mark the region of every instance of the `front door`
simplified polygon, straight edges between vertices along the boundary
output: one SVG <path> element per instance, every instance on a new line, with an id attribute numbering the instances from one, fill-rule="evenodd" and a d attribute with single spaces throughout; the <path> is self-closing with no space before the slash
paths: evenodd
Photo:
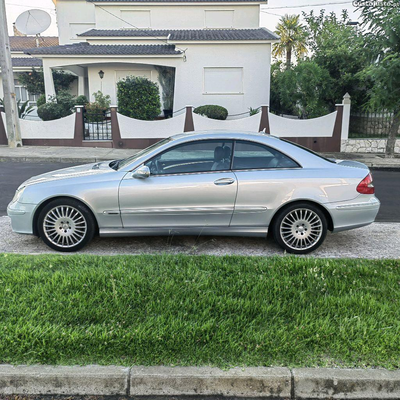
<path id="1" fill-rule="evenodd" d="M 120 209 L 124 228 L 149 228 L 156 227 L 172 229 L 180 227 L 200 229 L 207 227 L 228 227 L 233 213 L 235 200 L 237 192 L 237 182 L 235 174 L 230 171 L 230 162 L 232 154 L 232 142 L 220 140 L 199 140 L 175 146 L 154 157 L 144 164 L 150 168 L 151 174 L 147 179 L 136 179 L 132 177 L 132 173 L 128 173 L 122 181 L 120 187 Z"/>

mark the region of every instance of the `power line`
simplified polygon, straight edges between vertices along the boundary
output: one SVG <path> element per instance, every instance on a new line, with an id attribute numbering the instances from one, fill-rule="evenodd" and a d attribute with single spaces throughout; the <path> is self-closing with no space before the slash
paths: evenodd
<path id="1" fill-rule="evenodd" d="M 349 4 L 353 2 L 351 1 L 341 1 L 339 2 L 331 2 L 323 3 L 311 4 L 307 4 L 288 6 L 284 6 L 270 7 L 266 8 L 267 10 L 280 9 L 287 9 L 298 8 L 313 7 L 317 6 L 334 5 Z"/>
<path id="2" fill-rule="evenodd" d="M 101 6 L 97 5 L 95 5 L 104 11 L 118 19 L 127 24 L 140 31 L 145 33 L 148 37 L 158 40 L 168 45 L 170 45 L 170 43 L 166 40 L 151 34 L 145 29 L 138 28 L 138 27 L 132 24 L 120 17 L 114 14 Z M 180 47 L 175 45 L 175 47 L 183 53 L 185 58 L 186 58 L 186 51 L 187 49 L 180 48 Z"/>
<path id="3" fill-rule="evenodd" d="M 261 12 L 271 15 L 282 17 L 284 15 L 280 14 L 272 13 L 267 11 L 261 10 Z"/>
<path id="4" fill-rule="evenodd" d="M 22 7 L 30 9 L 34 8 L 35 9 L 49 10 L 54 12 L 55 11 L 54 8 L 48 7 L 40 7 L 34 6 L 36 7 L 31 7 L 26 5 L 11 3 L 6 3 L 6 6 L 13 6 Z"/>

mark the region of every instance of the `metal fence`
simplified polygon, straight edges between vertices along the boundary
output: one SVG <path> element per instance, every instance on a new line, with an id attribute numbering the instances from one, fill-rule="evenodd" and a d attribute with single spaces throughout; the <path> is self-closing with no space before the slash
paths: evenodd
<path id="1" fill-rule="evenodd" d="M 112 140 L 111 115 L 109 110 L 95 110 L 85 109 L 84 114 L 84 125 L 85 129 L 84 136 L 84 140 L 94 140 L 98 141 L 105 140 Z"/>
<path id="2" fill-rule="evenodd" d="M 349 134 L 349 138 L 387 138 L 389 134 L 393 121 L 393 113 L 384 111 L 380 112 L 352 113 L 350 117 Z"/>

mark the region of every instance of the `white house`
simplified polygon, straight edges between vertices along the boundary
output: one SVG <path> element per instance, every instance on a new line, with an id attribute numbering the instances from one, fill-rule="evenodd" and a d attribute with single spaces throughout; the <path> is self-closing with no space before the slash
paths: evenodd
<path id="1" fill-rule="evenodd" d="M 240 113 L 263 104 L 269 104 L 271 46 L 278 38 L 273 32 L 259 26 L 260 6 L 267 1 L 243 0 L 53 0 L 56 6 L 59 35 L 59 46 L 31 48 L 25 53 L 42 60 L 47 97 L 55 94 L 51 69 L 63 69 L 78 76 L 78 93 L 91 97 L 98 90 L 110 95 L 113 103 L 117 104 L 116 82 L 129 75 L 144 76 L 158 83 L 158 73 L 155 66 L 165 66 L 175 68 L 174 111 L 188 105 L 198 106 L 208 104 L 217 104 L 226 107 L 230 114 Z"/>

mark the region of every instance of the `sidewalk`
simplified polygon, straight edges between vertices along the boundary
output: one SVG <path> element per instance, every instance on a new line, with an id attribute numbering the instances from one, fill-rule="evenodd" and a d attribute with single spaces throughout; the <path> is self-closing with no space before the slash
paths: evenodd
<path id="1" fill-rule="evenodd" d="M 6 146 L 0 146 L 0 162 L 9 161 L 42 162 L 86 163 L 126 158 L 140 151 L 137 149 L 124 149 L 102 148 L 80 147 L 65 147 L 35 146 L 25 146 L 21 148 L 11 149 Z M 330 153 L 325 155 L 329 157 L 340 159 L 346 159 L 359 161 L 372 168 L 387 169 L 400 169 L 400 155 L 393 158 L 385 158 L 383 154 L 365 153 Z"/>

